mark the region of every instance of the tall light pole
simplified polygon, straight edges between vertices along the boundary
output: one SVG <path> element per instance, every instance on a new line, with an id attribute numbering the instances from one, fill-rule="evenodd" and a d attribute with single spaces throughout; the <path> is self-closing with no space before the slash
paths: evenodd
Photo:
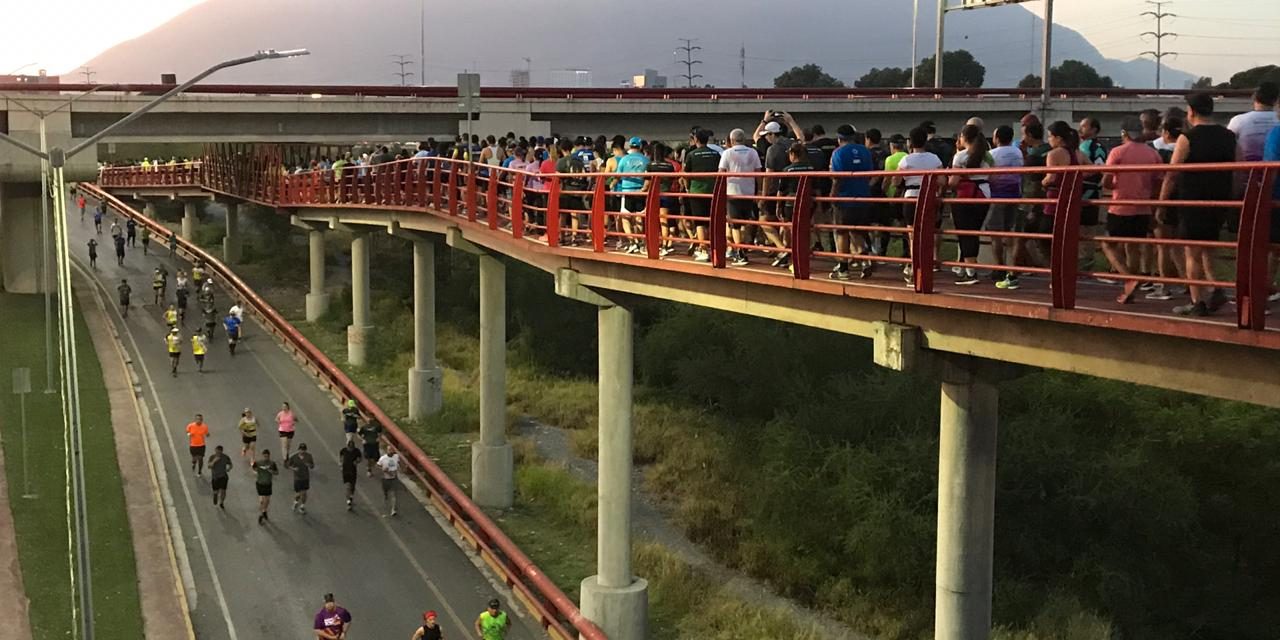
<path id="1" fill-rule="evenodd" d="M 421 0 L 420 27 L 420 68 L 421 86 L 426 86 L 425 77 L 425 34 L 426 0 Z"/>
<path id="2" fill-rule="evenodd" d="M 75 564 L 72 576 L 72 591 L 78 586 L 78 611 L 73 610 L 73 617 L 78 624 L 79 640 L 94 640 L 90 553 L 86 498 L 85 493 L 77 355 L 75 351 L 75 331 L 71 293 L 64 167 L 67 159 L 90 147 L 108 135 L 126 125 L 215 72 L 226 68 L 263 60 L 309 55 L 306 49 L 278 51 L 273 49 L 258 52 L 253 55 L 221 62 L 198 74 L 66 151 L 56 147 L 47 151 L 38 149 L 0 132 L 0 139 L 49 162 L 53 171 L 54 218 L 57 268 L 59 279 L 60 342 L 62 354 L 62 385 L 67 448 L 67 461 L 74 525 Z"/>
<path id="3" fill-rule="evenodd" d="M 947 10 L 948 0 L 938 0 L 938 11 L 936 29 L 936 37 L 934 87 L 939 89 L 943 87 L 944 28 L 945 16 Z"/>
<path id="4" fill-rule="evenodd" d="M 918 30 L 919 6 L 920 0 L 914 0 L 913 4 L 911 45 L 910 82 L 911 88 L 917 88 L 917 52 Z"/>

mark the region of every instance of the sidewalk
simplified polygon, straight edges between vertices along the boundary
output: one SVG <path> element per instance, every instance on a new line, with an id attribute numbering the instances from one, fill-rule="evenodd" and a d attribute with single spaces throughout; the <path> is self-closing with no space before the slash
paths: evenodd
<path id="1" fill-rule="evenodd" d="M 9 496 L 2 451 L 0 454 L 0 592 L 6 595 L 0 599 L 0 620 L 4 620 L 7 630 L 13 632 L 12 640 L 32 640 L 28 614 L 28 600 L 25 594 L 18 554 L 13 517 L 10 509 Z"/>
<path id="2" fill-rule="evenodd" d="M 154 473 L 132 377 L 110 321 L 91 283 L 74 272 L 74 290 L 102 368 L 116 444 L 117 458 L 132 536 L 145 637 L 166 640 L 194 639 L 185 591 L 175 558 L 158 484 L 160 480 Z"/>

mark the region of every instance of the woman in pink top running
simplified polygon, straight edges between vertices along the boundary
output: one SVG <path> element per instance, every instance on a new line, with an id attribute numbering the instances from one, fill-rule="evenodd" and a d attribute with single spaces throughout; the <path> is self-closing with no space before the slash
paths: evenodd
<path id="1" fill-rule="evenodd" d="M 277 426 L 280 439 L 281 448 L 284 452 L 284 460 L 289 458 L 291 446 L 291 441 L 294 436 L 296 419 L 292 410 L 288 402 L 284 402 L 281 409 L 276 415 L 275 419 Z"/>

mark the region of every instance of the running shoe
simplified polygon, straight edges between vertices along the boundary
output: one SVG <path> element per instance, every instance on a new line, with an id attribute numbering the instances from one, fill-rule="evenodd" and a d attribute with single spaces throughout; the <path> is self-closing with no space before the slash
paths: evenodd
<path id="1" fill-rule="evenodd" d="M 968 286 L 978 284 L 980 280 L 975 274 L 967 272 L 957 277 L 955 284 L 959 286 Z"/>
<path id="2" fill-rule="evenodd" d="M 1174 297 L 1162 283 L 1156 283 L 1149 293 L 1144 296 L 1145 300 L 1164 301 L 1170 300 Z"/>
<path id="3" fill-rule="evenodd" d="M 1210 315 L 1210 308 L 1202 301 L 1176 306 L 1172 311 L 1175 314 L 1181 316 L 1202 317 Z"/>
<path id="4" fill-rule="evenodd" d="M 744 266 L 749 264 L 749 261 L 744 252 L 739 254 L 735 255 L 733 259 L 729 262 L 733 266 Z"/>
<path id="5" fill-rule="evenodd" d="M 1214 288 L 1207 304 L 1207 307 L 1210 312 L 1215 312 L 1228 303 L 1228 299 L 1224 290 L 1220 288 Z"/>
<path id="6" fill-rule="evenodd" d="M 710 258 L 709 254 L 705 252 L 699 251 L 694 254 L 694 262 L 700 262 L 705 263 L 710 262 Z"/>
<path id="7" fill-rule="evenodd" d="M 873 273 L 874 269 L 874 265 L 871 261 L 867 261 L 862 264 L 859 275 L 861 279 L 866 279 L 870 277 Z"/>
<path id="8" fill-rule="evenodd" d="M 830 279 L 844 281 L 850 280 L 851 276 L 847 267 L 840 265 L 835 268 L 828 276 Z"/>
<path id="9" fill-rule="evenodd" d="M 995 285 L 998 289 L 1007 290 L 1017 290 L 1020 285 L 1018 277 L 1011 274 L 1009 274 L 1002 280 L 996 283 Z"/>
<path id="10" fill-rule="evenodd" d="M 1144 282 L 1137 288 L 1141 291 L 1148 292 L 1153 291 L 1157 288 L 1157 283 L 1149 282 Z"/>
<path id="11" fill-rule="evenodd" d="M 1280 291 L 1273 293 L 1267 297 L 1268 302 L 1280 302 Z"/>

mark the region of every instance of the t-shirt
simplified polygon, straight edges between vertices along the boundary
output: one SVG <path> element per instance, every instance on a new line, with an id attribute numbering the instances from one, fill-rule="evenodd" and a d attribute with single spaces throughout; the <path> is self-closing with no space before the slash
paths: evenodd
<path id="1" fill-rule="evenodd" d="M 117 287 L 119 298 L 122 304 L 127 304 L 129 301 L 131 293 L 131 288 L 127 283 L 123 283 Z"/>
<path id="2" fill-rule="evenodd" d="M 346 624 L 348 624 L 352 621 L 352 617 L 348 611 L 341 607 L 336 606 L 331 612 L 327 607 L 322 607 L 320 611 L 316 614 L 314 622 L 314 630 L 324 630 L 334 634 L 338 634 L 342 632 Z"/>
<path id="3" fill-rule="evenodd" d="M 385 454 L 378 460 L 377 465 L 382 471 L 384 479 L 396 479 L 400 466 L 399 455 Z"/>
<path id="4" fill-rule="evenodd" d="M 295 480 L 309 480 L 310 474 L 310 469 L 314 467 L 314 461 L 313 457 L 309 452 L 303 451 L 299 451 L 291 455 L 284 465 L 293 471 Z"/>
<path id="5" fill-rule="evenodd" d="M 229 471 L 233 466 L 231 458 L 224 453 L 220 455 L 216 453 L 210 458 L 209 465 L 212 477 L 217 478 L 227 477 Z"/>
<path id="6" fill-rule="evenodd" d="M 296 419 L 292 411 L 287 411 L 283 410 L 278 412 L 275 418 L 279 432 L 293 432 Z"/>
<path id="7" fill-rule="evenodd" d="M 675 166 L 669 161 L 664 160 L 651 162 L 648 166 L 647 170 L 651 173 L 675 173 Z M 663 193 L 671 193 L 675 190 L 672 187 L 672 179 L 664 178 L 659 180 L 659 190 Z"/>
<path id="8" fill-rule="evenodd" d="M 378 444 L 382 429 L 379 423 L 369 423 L 359 429 L 359 433 L 363 440 L 364 444 Z"/>
<path id="9" fill-rule="evenodd" d="M 244 436 L 249 437 L 256 437 L 257 433 L 258 425 L 256 417 L 242 417 L 237 426 Z"/>
<path id="10" fill-rule="evenodd" d="M 478 621 L 480 625 L 483 640 L 503 640 L 503 632 L 505 631 L 508 621 L 507 613 L 504 611 L 499 611 L 497 615 L 492 615 L 486 610 L 480 614 Z"/>
<path id="11" fill-rule="evenodd" d="M 789 163 L 788 152 L 790 147 L 795 143 L 795 140 L 786 136 L 779 136 L 772 145 L 771 144 L 765 154 L 764 167 L 769 171 L 781 172 Z"/>
<path id="12" fill-rule="evenodd" d="M 721 154 L 708 146 L 691 148 L 685 155 L 684 171 L 692 173 L 714 173 L 718 171 L 721 160 Z M 687 193 L 704 194 L 712 193 L 714 186 L 714 178 L 690 178 L 688 182 Z"/>
<path id="13" fill-rule="evenodd" d="M 123 236 L 116 235 L 114 238 L 115 248 L 118 253 L 123 253 L 125 247 L 126 241 Z"/>
<path id="14" fill-rule="evenodd" d="M 1125 172 L 1114 174 L 1115 178 L 1112 198 L 1121 200 L 1136 199 L 1151 199 L 1154 195 L 1159 174 L 1152 172 Z M 1161 164 L 1159 154 L 1150 146 L 1131 140 L 1112 150 L 1106 162 L 1107 166 L 1125 165 Z M 1153 212 L 1150 206 L 1121 205 L 1110 205 L 1109 214 L 1118 216 L 1149 215 Z"/>
<path id="15" fill-rule="evenodd" d="M 834 152 L 839 146 L 838 140 L 828 137 L 823 137 L 816 139 L 809 143 L 810 146 L 818 150 L 821 154 L 821 162 L 814 166 L 829 167 L 830 165 L 831 157 Z"/>
<path id="16" fill-rule="evenodd" d="M 1025 150 L 1024 166 L 1031 167 L 1041 167 L 1046 166 L 1048 153 L 1053 149 L 1049 143 L 1042 143 Z M 1025 197 L 1034 198 L 1044 197 L 1045 191 L 1042 182 L 1045 174 L 1036 174 L 1029 173 L 1022 174 L 1023 184 L 1023 193 Z"/>
<path id="17" fill-rule="evenodd" d="M 353 474 L 356 472 L 358 463 L 362 460 L 362 455 L 359 449 L 354 446 L 348 446 L 340 450 L 340 459 L 341 469 L 344 475 Z"/>
<path id="18" fill-rule="evenodd" d="M 136 234 L 136 222 L 132 219 L 128 219 L 126 223 L 126 228 L 128 235 L 132 235 Z"/>
<path id="19" fill-rule="evenodd" d="M 1105 165 L 1108 154 L 1107 150 L 1095 139 L 1081 141 L 1079 149 L 1090 165 Z M 1102 173 L 1090 173 L 1084 175 L 1082 179 L 1082 196 L 1093 200 L 1101 196 Z"/>
<path id="20" fill-rule="evenodd" d="M 357 407 L 345 407 L 341 410 L 344 426 L 351 431 L 355 431 L 357 427 L 360 413 Z"/>
<path id="21" fill-rule="evenodd" d="M 1228 129 L 1236 134 L 1238 143 L 1242 153 L 1244 161 L 1253 162 L 1262 161 L 1266 143 L 1269 134 L 1275 127 L 1280 126 L 1280 118 L 1274 109 L 1269 108 L 1265 110 L 1256 110 L 1234 116 L 1229 122 Z"/>
<path id="22" fill-rule="evenodd" d="M 941 169 L 944 165 L 937 155 L 928 151 L 920 151 L 910 153 L 900 161 L 898 167 L 899 171 L 916 170 L 921 171 Z M 904 176 L 904 197 L 915 197 L 919 195 L 923 176 L 917 175 Z"/>
<path id="23" fill-rule="evenodd" d="M 1017 174 L 1002 174 L 998 173 L 991 176 L 989 180 L 991 191 L 991 197 L 998 198 L 1021 198 L 1021 189 L 1022 177 Z M 1021 151 L 1012 146 L 1002 146 L 990 150 L 994 168 L 1008 167 L 1023 167 L 1023 156 Z"/>
<path id="24" fill-rule="evenodd" d="M 908 154 L 904 151 L 900 151 L 892 154 L 885 158 L 885 164 L 884 169 L 887 171 L 894 171 L 898 170 L 899 164 Z M 886 197 L 897 197 L 897 185 L 891 181 L 887 181 L 887 186 L 885 190 Z"/>
<path id="25" fill-rule="evenodd" d="M 554 169 L 556 173 L 565 174 L 580 174 L 585 173 L 585 166 L 580 155 L 576 153 L 571 155 L 565 156 L 556 161 Z M 574 191 L 583 191 L 588 189 L 588 181 L 584 178 L 565 178 L 562 182 L 562 189 Z"/>
<path id="26" fill-rule="evenodd" d="M 787 196 L 795 196 L 798 190 L 801 177 L 780 180 L 779 194 Z M 790 164 L 783 168 L 782 172 L 797 172 L 814 171 L 812 165 L 806 159 Z M 811 187 L 810 192 L 815 190 L 812 178 L 810 182 Z"/>
<path id="27" fill-rule="evenodd" d="M 618 160 L 615 172 L 621 174 L 630 174 L 645 173 L 649 165 L 649 158 L 641 153 L 633 151 L 627 154 Z M 644 187 L 645 178 L 641 176 L 635 177 L 621 177 L 616 187 L 616 191 L 629 192 L 639 191 Z"/>
<path id="28" fill-rule="evenodd" d="M 273 478 L 278 472 L 278 465 L 273 461 L 264 462 L 259 460 L 253 462 L 253 468 L 256 473 L 256 483 L 262 485 L 268 486 L 272 484 Z"/>
<path id="29" fill-rule="evenodd" d="M 186 432 L 188 434 L 190 446 L 196 447 L 201 446 L 205 446 L 209 430 L 207 424 L 200 422 L 192 422 L 187 425 Z"/>
<path id="30" fill-rule="evenodd" d="M 834 172 L 859 172 L 872 171 L 874 168 L 872 155 L 868 148 L 861 144 L 853 143 L 843 145 L 836 149 L 832 156 L 830 169 Z M 837 195 L 841 197 L 866 197 L 870 195 L 870 186 L 868 178 L 838 178 Z M 838 202 L 837 206 L 845 207 L 860 206 L 859 203 Z"/>
<path id="31" fill-rule="evenodd" d="M 1264 147 L 1263 161 L 1280 161 L 1280 125 L 1271 130 L 1266 139 Z M 1274 199 L 1280 199 L 1280 179 L 1276 179 L 1275 184 Z"/>
<path id="32" fill-rule="evenodd" d="M 758 154 L 754 148 L 742 145 L 735 145 L 727 149 L 721 156 L 717 170 L 733 173 L 747 173 L 758 172 L 763 168 Z M 726 190 L 727 195 L 742 196 L 748 196 L 755 195 L 756 179 L 751 177 L 731 177 L 727 179 Z"/>
<path id="33" fill-rule="evenodd" d="M 969 180 L 979 182 L 978 187 L 985 197 L 991 197 L 991 191 L 989 183 L 985 182 L 991 176 L 978 174 L 979 175 L 966 175 L 961 180 Z M 954 156 L 952 166 L 954 168 L 965 168 L 969 158 L 969 153 L 967 149 L 959 152 Z M 980 163 L 979 167 L 990 167 L 994 164 L 990 155 L 985 155 Z"/>

